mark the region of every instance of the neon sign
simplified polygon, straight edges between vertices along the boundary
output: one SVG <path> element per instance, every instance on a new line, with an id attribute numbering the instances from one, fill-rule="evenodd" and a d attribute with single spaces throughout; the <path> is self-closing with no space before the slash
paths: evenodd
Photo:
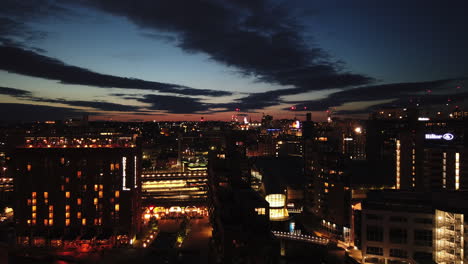
<path id="1" fill-rule="evenodd" d="M 454 135 L 450 133 L 446 133 L 441 135 L 442 134 L 435 134 L 431 133 L 433 134 L 425 134 L 425 139 L 434 140 L 439 140 L 443 139 L 444 140 L 449 141 L 453 140 L 455 136 Z"/>

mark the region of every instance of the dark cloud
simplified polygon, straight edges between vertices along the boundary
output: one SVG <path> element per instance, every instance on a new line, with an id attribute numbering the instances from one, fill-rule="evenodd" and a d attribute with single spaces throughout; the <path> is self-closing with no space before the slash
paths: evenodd
<path id="1" fill-rule="evenodd" d="M 462 92 L 463 85 L 468 79 L 448 79 L 423 82 L 403 83 L 399 83 L 371 86 L 366 86 L 342 91 L 334 93 L 323 99 L 290 103 L 295 105 L 298 111 L 302 110 L 313 111 L 322 111 L 332 107 L 340 106 L 346 103 L 366 101 L 369 102 L 387 100 L 393 99 L 391 103 L 378 103 L 374 106 L 362 110 L 363 111 L 369 111 L 379 107 L 403 107 L 418 104 L 422 106 L 427 105 L 443 104 L 448 103 L 463 102 L 467 97 L 465 92 Z M 356 111 L 361 112 L 361 109 Z"/>
<path id="2" fill-rule="evenodd" d="M 66 118 L 77 117 L 83 114 L 83 111 L 67 108 L 47 106 L 40 105 L 26 104 L 0 103 L 0 120 L 5 121 L 33 121 L 56 120 L 61 120 Z"/>
<path id="3" fill-rule="evenodd" d="M 153 90 L 168 93 L 173 93 L 187 95 L 195 95 L 216 96 L 231 95 L 232 93 L 224 91 L 219 91 L 204 89 L 197 89 L 179 85 L 141 80 L 132 78 L 126 78 L 98 73 L 79 67 L 68 65 L 59 60 L 38 54 L 35 52 L 15 47 L 4 46 L 0 46 L 0 70 L 36 77 L 59 81 L 66 84 L 86 85 L 98 87 L 111 88 Z"/>
<path id="4" fill-rule="evenodd" d="M 144 0 L 137 3 L 125 0 L 105 1 L 90 1 L 84 0 L 80 2 L 120 16 L 124 16 L 146 30 L 152 29 L 177 35 L 177 46 L 188 52 L 201 52 L 209 55 L 212 60 L 237 69 L 241 74 L 255 77 L 261 81 L 283 85 L 293 86 L 302 91 L 318 90 L 332 88 L 342 88 L 368 84 L 374 80 L 364 75 L 342 72 L 342 65 L 331 59 L 322 49 L 311 47 L 305 41 L 301 34 L 302 29 L 285 3 L 279 4 L 273 1 L 253 0 L 249 1 L 181 0 L 168 1 L 162 0 Z"/>
<path id="5" fill-rule="evenodd" d="M 89 101 L 75 100 L 57 99 L 35 98 L 31 98 L 31 100 L 39 102 L 58 103 L 76 107 L 86 107 L 93 108 L 98 110 L 107 111 L 117 111 L 126 112 L 139 111 L 141 107 L 130 105 L 126 105 L 107 102 L 99 101 Z"/>
<path id="6" fill-rule="evenodd" d="M 207 111 L 210 107 L 210 105 L 205 103 L 201 103 L 200 99 L 187 97 L 183 97 L 163 95 L 148 94 L 143 96 L 143 98 L 132 98 L 138 101 L 150 104 L 147 108 L 151 110 L 166 111 L 169 113 L 179 114 L 186 113 L 194 113 Z"/>
<path id="7" fill-rule="evenodd" d="M 48 19 L 53 18 L 63 20 L 75 14 L 73 10 L 65 7 L 54 1 L 46 0 L 23 1 L 11 0 L 3 0 L 0 5 L 0 45 L 12 46 L 30 49 L 40 52 L 44 52 L 43 50 L 33 46 L 35 43 L 42 40 L 49 36 L 50 33 L 33 28 L 27 24 L 37 22 L 43 19 Z"/>
<path id="8" fill-rule="evenodd" d="M 30 91 L 23 90 L 14 88 L 4 87 L 0 87 L 0 95 L 7 95 L 18 98 L 28 98 L 32 95 Z"/>
<path id="9" fill-rule="evenodd" d="M 130 112 L 134 111 L 137 112 L 141 111 L 140 106 L 126 105 L 108 102 L 98 101 L 66 100 L 68 99 L 54 99 L 38 97 L 35 96 L 29 91 L 13 88 L 4 87 L 0 87 L 0 95 L 6 95 L 25 100 L 37 102 L 53 103 L 64 104 L 69 106 L 78 107 L 86 107 L 93 108 L 97 110 L 108 111 L 113 111 Z"/>

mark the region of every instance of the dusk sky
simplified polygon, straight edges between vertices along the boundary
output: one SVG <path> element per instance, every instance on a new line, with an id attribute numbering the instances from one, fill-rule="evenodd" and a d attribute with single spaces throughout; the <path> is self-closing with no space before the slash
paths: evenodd
<path id="1" fill-rule="evenodd" d="M 51 120 L 72 117 L 88 111 L 94 120 L 198 120 L 202 116 L 209 120 L 229 120 L 236 107 L 258 120 L 263 113 L 279 117 L 300 116 L 311 110 L 317 120 L 323 118 L 328 108 L 339 114 L 363 115 L 379 107 L 402 107 L 418 104 L 446 110 L 456 106 L 467 107 L 468 53 L 468 3 L 462 0 L 448 1 L 386 1 L 364 0 L 360 1 L 260 0 L 150 0 L 146 1 L 112 0 L 60 0 L 1 0 L 0 12 L 0 120 L 11 121 Z M 296 105 L 296 114 L 287 109 Z"/>

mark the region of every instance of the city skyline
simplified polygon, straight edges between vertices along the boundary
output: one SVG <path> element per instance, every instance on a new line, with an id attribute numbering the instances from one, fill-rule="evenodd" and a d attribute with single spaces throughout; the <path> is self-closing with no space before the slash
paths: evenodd
<path id="1" fill-rule="evenodd" d="M 326 109 L 333 108 L 336 113 L 361 115 L 379 107 L 417 104 L 426 105 L 439 109 L 443 106 L 466 106 L 467 52 L 468 37 L 464 33 L 466 2 L 453 0 L 450 5 L 435 1 L 396 1 L 376 4 L 372 0 L 351 4 L 340 1 L 313 4 L 306 1 L 149 1 L 113 1 L 111 6 L 104 1 L 57 1 L 41 0 L 26 2 L 7 0 L 0 11 L 0 111 L 5 121 L 25 121 L 59 119 L 88 113 L 97 120 L 141 121 L 158 120 L 199 120 L 202 115 L 207 120 L 228 120 L 237 108 L 258 118 L 263 112 L 279 117 L 291 117 L 303 110 L 312 111 L 314 118 L 324 119 Z M 294 105 L 296 113 L 287 110 Z"/>

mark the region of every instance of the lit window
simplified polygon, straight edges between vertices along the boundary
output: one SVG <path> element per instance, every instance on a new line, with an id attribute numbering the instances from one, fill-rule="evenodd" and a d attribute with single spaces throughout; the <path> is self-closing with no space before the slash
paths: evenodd
<path id="1" fill-rule="evenodd" d="M 64 185 L 61 185 L 61 191 L 64 191 L 65 189 Z"/>
<path id="2" fill-rule="evenodd" d="M 32 192 L 32 198 L 35 199 L 36 199 L 37 192 L 36 194 L 36 192 Z"/>
<path id="3" fill-rule="evenodd" d="M 32 166 L 30 165 L 32 164 L 28 164 L 27 167 L 27 171 L 31 171 Z"/>
<path id="4" fill-rule="evenodd" d="M 32 219 L 34 219 L 38 216 L 37 215 L 36 213 L 32 213 Z"/>
<path id="5" fill-rule="evenodd" d="M 32 207 L 32 212 L 36 212 L 36 206 L 34 204 Z"/>
<path id="6" fill-rule="evenodd" d="M 82 174 L 82 172 L 81 171 L 77 171 L 77 178 L 81 178 Z"/>
<path id="7" fill-rule="evenodd" d="M 102 191 L 103 189 L 103 185 L 101 183 L 99 186 L 99 190 Z"/>
<path id="8" fill-rule="evenodd" d="M 118 212 L 120 208 L 119 205 L 120 204 L 115 204 L 115 211 L 117 211 Z"/>
<path id="9" fill-rule="evenodd" d="M 52 226 L 53 224 L 53 219 L 49 219 L 49 225 Z"/>
<path id="10" fill-rule="evenodd" d="M 258 215 L 265 215 L 266 213 L 265 212 L 265 208 L 255 208 L 255 212 L 256 211 Z"/>
<path id="11" fill-rule="evenodd" d="M 69 183 L 69 179 L 70 181 L 69 177 L 66 177 L 65 180 L 66 183 Z"/>
<path id="12" fill-rule="evenodd" d="M 53 213 L 49 213 L 49 218 L 53 218 Z"/>
<path id="13" fill-rule="evenodd" d="M 66 219 L 65 221 L 65 225 L 68 226 L 70 226 L 70 219 Z"/>
<path id="14" fill-rule="evenodd" d="M 81 205 L 82 203 L 82 199 L 81 198 L 77 198 L 77 205 Z"/>
<path id="15" fill-rule="evenodd" d="M 98 203 L 98 198 L 94 198 L 94 205 L 97 205 Z"/>
<path id="16" fill-rule="evenodd" d="M 115 197 L 118 198 L 119 198 L 120 194 L 121 193 L 117 190 L 116 192 L 115 190 Z"/>
<path id="17" fill-rule="evenodd" d="M 50 205 L 49 207 L 49 211 L 53 211 L 53 205 Z"/>
<path id="18" fill-rule="evenodd" d="M 98 193 L 99 197 L 99 198 L 103 198 L 103 191 L 99 191 L 99 195 Z"/>
<path id="19" fill-rule="evenodd" d="M 63 165 L 65 162 L 65 160 L 63 156 L 60 160 L 60 163 Z"/>
<path id="20" fill-rule="evenodd" d="M 31 199 L 27 199 L 27 205 L 30 206 L 31 204 Z"/>
<path id="21" fill-rule="evenodd" d="M 98 185 L 96 183 L 94 186 L 94 191 L 98 191 Z"/>
<path id="22" fill-rule="evenodd" d="M 70 218 L 70 213 L 68 212 L 66 213 L 65 214 L 65 218 Z"/>
<path id="23" fill-rule="evenodd" d="M 81 219 L 82 215 L 82 213 L 81 212 L 77 212 L 77 218 L 80 219 Z"/>
<path id="24" fill-rule="evenodd" d="M 110 165 L 110 169 L 112 172 L 115 168 L 114 164 L 112 162 Z"/>
<path id="25" fill-rule="evenodd" d="M 83 218 L 82 221 L 82 225 L 85 226 L 86 224 L 86 218 Z"/>
<path id="26" fill-rule="evenodd" d="M 65 208 L 66 211 L 68 212 L 70 209 L 70 205 L 66 205 Z"/>
<path id="27" fill-rule="evenodd" d="M 48 192 L 44 192 L 44 198 L 47 199 L 48 199 Z"/>
<path id="28" fill-rule="evenodd" d="M 70 192 L 67 191 L 65 194 L 66 198 L 70 198 Z"/>
<path id="29" fill-rule="evenodd" d="M 32 199 L 32 205 L 36 205 L 36 199 Z"/>
<path id="30" fill-rule="evenodd" d="M 48 224 L 48 220 L 46 219 L 44 219 L 44 226 L 47 226 Z"/>
<path id="31" fill-rule="evenodd" d="M 32 225 L 36 225 L 36 220 L 34 218 L 32 221 Z"/>

